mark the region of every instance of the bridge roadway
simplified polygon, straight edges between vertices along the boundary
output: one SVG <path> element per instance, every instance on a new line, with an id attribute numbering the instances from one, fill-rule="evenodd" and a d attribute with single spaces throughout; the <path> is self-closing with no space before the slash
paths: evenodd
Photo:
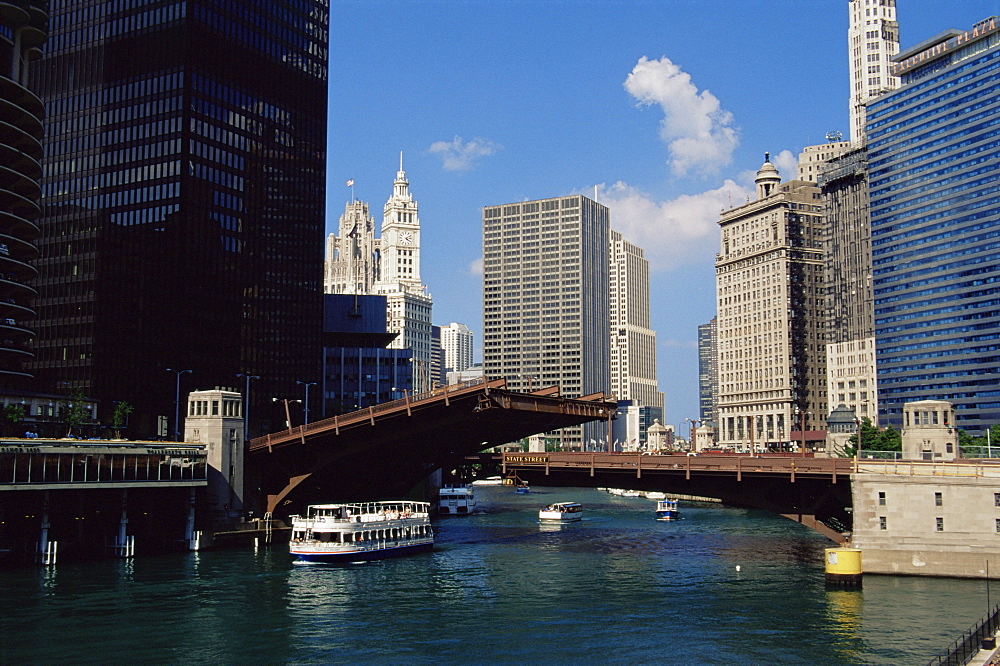
<path id="1" fill-rule="evenodd" d="M 279 518 L 305 509 L 306 504 L 403 497 L 437 469 L 451 469 L 462 464 L 466 456 L 528 436 L 598 420 L 613 420 L 617 407 L 614 397 L 596 394 L 573 399 L 559 397 L 557 386 L 525 393 L 508 390 L 504 378 L 486 381 L 480 380 L 450 386 L 259 437 L 249 442 L 248 471 L 266 498 L 266 510 Z"/>
<path id="2" fill-rule="evenodd" d="M 481 460 L 501 463 L 504 474 L 540 486 L 610 487 L 691 495 L 720 499 L 726 505 L 768 510 L 806 525 L 838 543 L 846 542 L 851 523 L 851 492 L 850 475 L 858 470 L 858 461 L 846 458 L 822 458 L 785 454 L 742 455 L 738 454 L 662 455 L 646 455 L 629 453 L 552 452 L 548 453 L 526 453 L 482 454 Z"/>

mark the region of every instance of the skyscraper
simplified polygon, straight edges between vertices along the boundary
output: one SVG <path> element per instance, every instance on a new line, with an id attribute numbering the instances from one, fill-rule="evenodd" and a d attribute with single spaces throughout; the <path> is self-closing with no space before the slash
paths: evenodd
<path id="1" fill-rule="evenodd" d="M 892 74 L 900 79 L 900 87 L 868 104 L 867 125 L 873 269 L 874 314 L 880 418 L 899 427 L 904 402 L 928 399 L 953 402 L 960 427 L 977 430 L 1000 421 L 1000 396 L 996 385 L 1000 364 L 997 342 L 1000 337 L 1000 253 L 996 240 L 1000 217 L 996 172 L 1000 159 L 1000 148 L 995 137 L 1000 113 L 992 102 L 1000 93 L 995 67 L 1000 60 L 1000 19 L 992 17 L 965 31 L 951 29 L 898 55 Z"/>
<path id="2" fill-rule="evenodd" d="M 34 313 L 31 302 L 35 292 L 30 283 L 38 275 L 33 264 L 39 253 L 35 244 L 38 233 L 40 163 L 42 159 L 43 109 L 41 102 L 27 87 L 30 62 L 38 57 L 47 32 L 46 2 L 28 1 L 18 5 L 6 4 L 0 16 L 0 105 L 3 121 L 0 129 L 0 282 L 0 388 L 27 389 L 30 376 L 25 370 L 25 364 L 31 357 L 29 343 L 32 333 Z"/>
<path id="3" fill-rule="evenodd" d="M 699 391 L 699 419 L 704 426 L 715 427 L 717 422 L 718 384 L 718 355 L 716 317 L 708 323 L 698 326 Z"/>
<path id="4" fill-rule="evenodd" d="M 464 324 L 453 322 L 447 326 L 441 327 L 441 343 L 443 355 L 443 369 L 445 373 L 461 371 L 466 369 L 473 365 L 473 350 L 474 336 L 471 330 Z"/>
<path id="5" fill-rule="evenodd" d="M 184 386 L 238 385 L 237 372 L 256 376 L 250 435 L 258 434 L 273 397 L 297 395 L 295 381 L 317 381 L 320 369 L 321 285 L 325 178 L 328 0 L 229 1 L 184 0 L 168 3 L 122 3 L 97 0 L 51 0 L 52 40 L 33 76 L 47 109 L 48 121 L 40 247 L 35 371 L 42 388 L 71 385 L 102 401 L 125 400 L 136 406 L 132 433 L 150 435 L 158 415 L 172 414 L 175 392 L 173 370 L 190 370 Z"/>
<path id="6" fill-rule="evenodd" d="M 866 105 L 877 95 L 897 87 L 899 80 L 891 70 L 893 57 L 899 52 L 899 31 L 895 10 L 896 0 L 849 0 L 850 21 L 848 34 L 850 66 L 850 121 L 851 141 L 858 146 L 864 141 Z"/>
<path id="7" fill-rule="evenodd" d="M 483 337 L 484 371 L 488 379 L 505 378 L 516 391 L 558 385 L 562 396 L 574 397 L 610 391 L 609 360 L 610 321 L 608 287 L 609 212 L 606 207 L 580 195 L 485 207 L 483 211 L 484 289 L 484 314 Z M 579 428 L 561 430 L 559 435 L 563 448 L 590 448 L 606 437 L 604 424 L 592 423 Z"/>
<path id="8" fill-rule="evenodd" d="M 723 212 L 721 219 L 722 246 L 716 262 L 718 365 L 719 369 L 718 438 L 720 444 L 740 450 L 781 448 L 792 441 L 791 430 L 812 430 L 824 422 L 827 412 L 825 384 L 825 347 L 823 343 L 823 216 L 819 190 L 812 182 L 795 180 L 781 184 L 779 173 L 767 156 L 756 177 L 757 200 Z"/>
<path id="9" fill-rule="evenodd" d="M 417 203 L 410 193 L 400 154 L 400 166 L 393 184 L 393 192 L 384 207 L 380 244 L 381 249 L 380 274 L 374 286 L 374 293 L 387 296 L 388 306 L 388 331 L 397 334 L 390 348 L 412 350 L 414 367 L 413 382 L 415 391 L 427 391 L 433 386 L 431 344 L 432 300 L 421 280 L 420 271 L 420 223 Z"/>
<path id="10" fill-rule="evenodd" d="M 654 417 L 663 420 L 664 396 L 658 389 L 656 366 L 656 334 L 650 327 L 650 297 L 649 264 L 641 248 L 624 239 L 620 232 L 610 230 L 609 265 L 610 361 L 611 391 L 619 401 L 631 401 L 637 405 L 650 408 L 650 423 Z"/>
<path id="11" fill-rule="evenodd" d="M 851 410 L 857 418 L 869 418 L 874 425 L 878 423 L 871 251 L 871 231 L 868 195 L 868 149 L 862 145 L 826 163 L 817 180 L 823 195 L 827 229 L 825 252 L 827 391 L 829 409 L 836 409 L 840 404 Z"/>

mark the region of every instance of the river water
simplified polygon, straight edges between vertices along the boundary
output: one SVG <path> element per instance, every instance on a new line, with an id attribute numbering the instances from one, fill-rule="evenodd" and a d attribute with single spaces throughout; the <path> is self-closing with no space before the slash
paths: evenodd
<path id="1" fill-rule="evenodd" d="M 987 612 L 987 589 L 984 581 L 867 576 L 861 591 L 826 589 L 822 551 L 832 544 L 796 523 L 761 512 L 681 502 L 681 521 L 656 522 L 651 499 L 618 497 L 593 489 L 536 489 L 524 496 L 502 487 L 477 488 L 480 513 L 437 520 L 437 545 L 432 553 L 373 563 L 337 566 L 295 564 L 285 545 L 254 550 L 207 552 L 0 571 L 0 664 L 50 663 L 267 664 L 756 664 L 923 664 Z M 582 501 L 584 521 L 551 527 L 537 523 L 537 509 L 553 501 Z"/>

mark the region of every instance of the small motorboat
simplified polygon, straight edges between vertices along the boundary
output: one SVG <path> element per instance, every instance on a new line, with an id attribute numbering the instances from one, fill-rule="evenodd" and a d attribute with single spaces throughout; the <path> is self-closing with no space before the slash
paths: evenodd
<path id="1" fill-rule="evenodd" d="M 561 502 L 548 505 L 539 511 L 539 521 L 570 522 L 582 520 L 582 505 L 574 502 Z"/>
<path id="2" fill-rule="evenodd" d="M 657 502 L 656 512 L 657 520 L 665 520 L 663 521 L 677 520 L 679 517 L 678 500 L 674 499 L 664 499 Z"/>

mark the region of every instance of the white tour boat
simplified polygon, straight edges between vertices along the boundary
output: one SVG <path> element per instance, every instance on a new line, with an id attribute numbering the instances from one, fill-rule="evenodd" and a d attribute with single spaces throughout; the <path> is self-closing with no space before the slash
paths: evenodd
<path id="1" fill-rule="evenodd" d="M 431 550 L 434 542 L 429 514 L 430 504 L 426 502 L 400 500 L 356 503 L 310 505 L 305 516 L 291 515 L 292 529 L 290 552 L 302 561 L 328 563 L 373 560 L 399 556 Z"/>
<path id="2" fill-rule="evenodd" d="M 552 503 L 539 511 L 539 520 L 544 521 L 550 521 L 569 522 L 581 520 L 583 509 L 581 504 L 573 502 Z"/>
<path id="3" fill-rule="evenodd" d="M 473 489 L 471 485 L 463 484 L 447 484 L 439 490 L 438 512 L 442 515 L 467 515 L 473 512 L 476 507 L 476 501 Z"/>

